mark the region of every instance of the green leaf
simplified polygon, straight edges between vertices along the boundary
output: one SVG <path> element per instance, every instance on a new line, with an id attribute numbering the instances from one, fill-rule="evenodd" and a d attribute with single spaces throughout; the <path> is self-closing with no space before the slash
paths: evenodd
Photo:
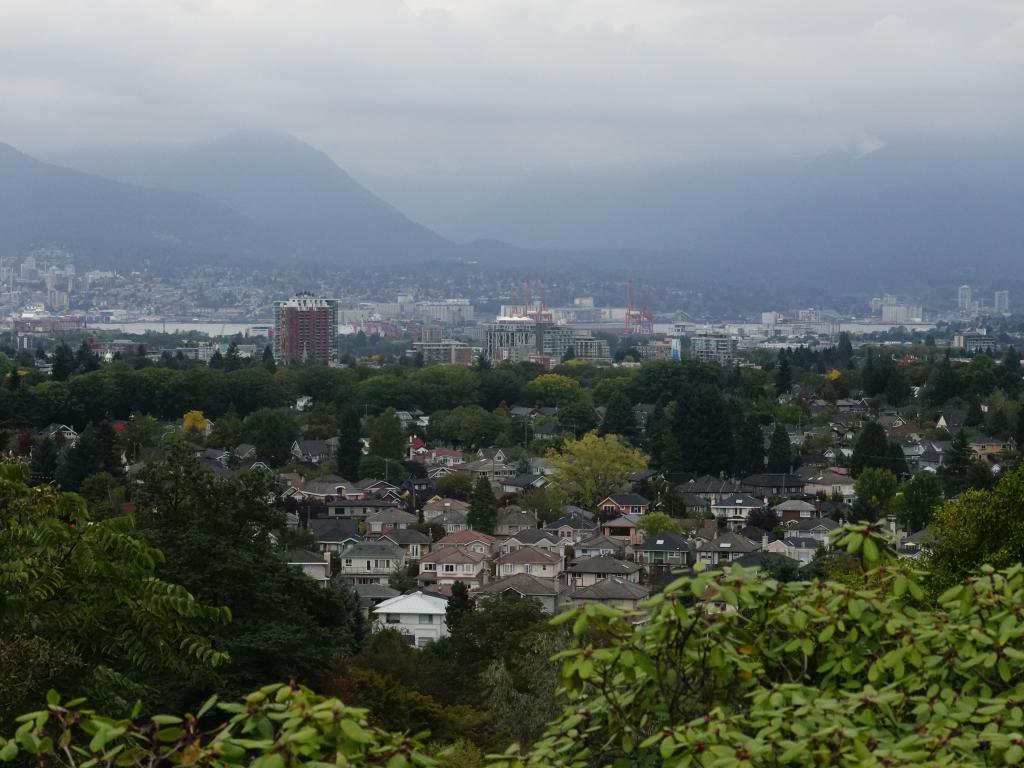
<path id="1" fill-rule="evenodd" d="M 373 737 L 355 721 L 348 719 L 342 719 L 340 726 L 345 736 L 351 740 L 361 744 L 366 744 L 373 741 Z"/>
<path id="2" fill-rule="evenodd" d="M 49 706 L 55 706 L 59 704 L 60 700 L 60 696 L 54 689 L 49 689 L 46 695 L 46 701 Z"/>
<path id="3" fill-rule="evenodd" d="M 0 750 L 0 761 L 8 762 L 16 757 L 18 753 L 18 748 L 16 743 L 13 739 L 9 739 Z"/>

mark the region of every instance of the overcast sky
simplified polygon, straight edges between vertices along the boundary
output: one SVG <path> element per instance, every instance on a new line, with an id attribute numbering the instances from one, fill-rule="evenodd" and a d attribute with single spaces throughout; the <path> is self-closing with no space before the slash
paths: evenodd
<path id="1" fill-rule="evenodd" d="M 490 165 L 532 166 L 678 161 L 756 151 L 810 154 L 837 147 L 868 149 L 902 136 L 951 136 L 986 139 L 1014 134 L 1024 122 L 1024 1 L 972 0 L 404 0 L 0 0 L 0 140 L 36 152 L 86 145 L 201 138 L 245 127 L 288 130 L 353 168 L 393 171 Z"/>

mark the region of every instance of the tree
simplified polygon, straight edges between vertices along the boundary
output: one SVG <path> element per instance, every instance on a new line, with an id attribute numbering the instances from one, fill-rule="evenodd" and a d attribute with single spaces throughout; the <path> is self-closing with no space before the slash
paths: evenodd
<path id="1" fill-rule="evenodd" d="M 59 457 L 59 450 L 54 439 L 49 436 L 44 436 L 34 445 L 32 450 L 29 474 L 29 483 L 34 486 L 51 483 L 54 479 Z"/>
<path id="2" fill-rule="evenodd" d="M 65 342 L 61 342 L 55 349 L 52 359 L 52 371 L 51 375 L 54 381 L 67 381 L 73 373 L 76 367 L 75 355 L 71 348 Z"/>
<path id="3" fill-rule="evenodd" d="M 881 519 L 888 513 L 892 501 L 896 493 L 898 482 L 896 477 L 890 470 L 874 467 L 868 467 L 862 471 L 855 481 L 855 489 L 856 497 L 852 512 L 851 518 L 871 522 Z"/>
<path id="4" fill-rule="evenodd" d="M 792 387 L 792 371 L 788 356 L 784 354 L 780 354 L 779 362 L 775 374 L 775 387 L 776 395 L 788 394 Z"/>
<path id="5" fill-rule="evenodd" d="M 362 457 L 362 444 L 360 439 L 361 427 L 361 419 L 357 411 L 353 408 L 349 407 L 342 412 L 340 422 L 340 432 L 336 458 L 338 472 L 343 478 L 350 479 L 358 477 L 359 473 L 359 463 Z"/>
<path id="6" fill-rule="evenodd" d="M 85 478 L 81 485 L 80 494 L 86 501 L 93 519 L 102 520 L 122 515 L 125 498 L 125 487 L 119 480 L 108 472 L 103 471 L 94 473 Z"/>
<path id="7" fill-rule="evenodd" d="M 487 477 L 481 476 L 475 484 L 467 515 L 468 522 L 471 529 L 482 533 L 493 534 L 497 516 L 498 503 Z"/>
<path id="8" fill-rule="evenodd" d="M 974 398 L 970 404 L 967 412 L 964 418 L 964 425 L 970 427 L 976 427 L 981 425 L 984 420 L 984 415 L 982 411 L 980 401 Z"/>
<path id="9" fill-rule="evenodd" d="M 942 483 L 935 475 L 927 472 L 921 472 L 902 485 L 901 491 L 894 499 L 893 507 L 898 521 L 909 527 L 913 533 L 927 526 L 932 518 L 934 511 L 943 501 Z"/>
<path id="10" fill-rule="evenodd" d="M 909 398 L 912 390 L 900 368 L 893 368 L 889 374 L 885 389 L 885 394 L 886 400 L 890 406 L 897 407 L 905 405 Z"/>
<path id="11" fill-rule="evenodd" d="M 787 473 L 791 471 L 793 460 L 790 439 L 787 431 L 782 424 L 776 424 L 772 434 L 768 452 L 767 471 L 771 473 Z"/>
<path id="12" fill-rule="evenodd" d="M 940 473 L 947 496 L 954 496 L 961 492 L 967 485 L 967 474 L 971 464 L 971 454 L 966 435 L 963 429 L 959 429 L 945 454 Z"/>
<path id="13" fill-rule="evenodd" d="M 416 574 L 411 572 L 411 568 L 397 564 L 388 577 L 388 586 L 400 593 L 405 593 L 415 589 L 418 585 L 416 578 Z"/>
<path id="14" fill-rule="evenodd" d="M 643 531 L 645 538 L 649 540 L 664 532 L 679 534 L 682 530 L 677 520 L 662 512 L 650 512 L 641 517 L 640 522 L 640 526 Z"/>
<path id="15" fill-rule="evenodd" d="M 631 442 L 636 437 L 636 419 L 631 402 L 621 389 L 616 389 L 606 401 L 606 409 L 599 433 L 601 435 L 616 434 Z"/>
<path id="16" fill-rule="evenodd" d="M 78 491 L 87 477 L 95 473 L 104 472 L 113 475 L 124 475 L 115 446 L 114 433 L 109 423 L 104 422 L 99 424 L 90 424 L 80 435 L 76 443 L 67 447 L 61 452 L 55 473 L 55 482 L 62 489 L 68 491 Z"/>
<path id="17" fill-rule="evenodd" d="M 398 419 L 394 408 L 387 408 L 382 414 L 375 419 L 370 434 L 370 449 L 374 455 L 398 461 L 405 459 L 407 441 L 404 432 Z"/>
<path id="18" fill-rule="evenodd" d="M 292 417 L 284 410 L 268 408 L 262 408 L 248 415 L 243 423 L 242 437 L 255 446 L 258 457 L 270 466 L 283 466 L 289 459 L 292 444 L 298 436 L 298 430 Z"/>
<path id="19" fill-rule="evenodd" d="M 440 477 L 435 481 L 435 489 L 440 496 L 454 499 L 466 502 L 470 500 L 473 490 L 473 482 L 466 474 L 453 474 L 446 476 Z"/>
<path id="20" fill-rule="evenodd" d="M 526 388 L 533 405 L 563 407 L 578 400 L 581 396 L 582 392 L 580 384 L 577 380 L 561 374 L 553 373 L 549 373 L 541 375 L 530 381 Z"/>
<path id="21" fill-rule="evenodd" d="M 243 366 L 243 362 L 239 353 L 236 341 L 230 341 L 224 360 L 224 370 L 229 371 L 237 370 Z"/>
<path id="22" fill-rule="evenodd" d="M 905 454 L 900 444 L 895 441 L 889 441 L 888 446 L 888 454 L 889 458 L 888 467 L 898 478 L 902 478 L 907 477 L 910 473 Z"/>
<path id="23" fill-rule="evenodd" d="M 473 607 L 466 584 L 458 579 L 451 587 L 451 596 L 446 607 L 446 626 L 450 634 L 457 633 L 462 619 Z"/>
<path id="24" fill-rule="evenodd" d="M 540 488 L 532 488 L 524 493 L 518 503 L 522 509 L 533 512 L 543 525 L 552 522 L 564 514 L 565 501 L 562 494 L 558 488 L 550 485 Z"/>
<path id="25" fill-rule="evenodd" d="M 142 684 L 146 670 L 164 670 L 185 678 L 208 672 L 228 659 L 209 634 L 229 618 L 228 612 L 197 599 L 173 580 L 162 580 L 156 570 L 161 554 L 137 537 L 130 519 L 92 520 L 82 498 L 50 489 L 29 488 L 25 465 L 0 464 L 0 560 L 4 565 L 4 592 L 0 614 L 0 726 L 11 726 L 11 718 L 26 706 L 39 706 L 47 689 L 54 686 L 88 695 L 94 704 L 116 712 L 129 710 L 134 698 L 143 694 Z"/>
<path id="26" fill-rule="evenodd" d="M 275 373 L 277 369 L 276 361 L 274 357 L 272 346 L 268 344 L 263 350 L 261 364 L 271 374 Z"/>
<path id="27" fill-rule="evenodd" d="M 750 416 L 743 421 L 739 434 L 736 453 L 736 473 L 742 477 L 765 472 L 765 457 L 764 438 L 760 423 L 756 417 Z"/>
<path id="28" fill-rule="evenodd" d="M 204 439 L 207 428 L 209 423 L 201 410 L 190 410 L 184 414 L 182 430 L 187 439 L 194 440 Z"/>
<path id="29" fill-rule="evenodd" d="M 854 357 L 854 351 L 852 346 L 850 334 L 847 332 L 841 332 L 838 344 L 836 348 L 838 367 L 842 369 L 850 369 Z"/>
<path id="30" fill-rule="evenodd" d="M 611 435 L 600 437 L 592 431 L 577 440 L 570 438 L 566 440 L 561 453 L 550 451 L 547 456 L 554 467 L 552 480 L 570 501 L 586 508 L 594 508 L 603 498 L 627 488 L 629 475 L 646 468 L 646 461 L 640 452 L 625 445 L 617 436 Z"/>
<path id="31" fill-rule="evenodd" d="M 204 470 L 184 445 L 171 446 L 166 462 L 149 464 L 139 472 L 133 495 L 139 528 L 146 541 L 164 554 L 156 574 L 189 589 L 199 600 L 214 600 L 230 609 L 232 622 L 216 629 L 210 638 L 230 655 L 230 662 L 222 666 L 217 679 L 207 676 L 150 680 L 165 700 L 200 701 L 213 692 L 231 696 L 274 679 L 293 679 L 308 684 L 322 684 L 335 657 L 356 651 L 362 635 L 361 611 L 350 589 L 339 582 L 327 590 L 288 562 L 275 543 L 285 525 L 285 513 L 277 500 L 279 487 L 274 473 L 256 470 L 223 477 Z"/>
<path id="32" fill-rule="evenodd" d="M 222 370 L 225 366 L 224 356 L 221 353 L 219 349 L 216 349 L 208 362 L 208 366 L 213 369 Z"/>
<path id="33" fill-rule="evenodd" d="M 594 430 L 598 425 L 598 414 L 592 406 L 589 395 L 568 403 L 559 409 L 557 417 L 560 426 L 564 432 L 577 436 Z"/>
<path id="34" fill-rule="evenodd" d="M 863 427 L 854 445 L 851 463 L 851 473 L 855 478 L 866 468 L 888 468 L 890 464 L 888 441 L 884 428 L 877 421 L 869 421 Z"/>
<path id="35" fill-rule="evenodd" d="M 685 396 L 675 402 L 671 431 L 678 448 L 678 466 L 668 468 L 700 474 L 717 475 L 732 468 L 734 461 L 734 450 L 731 421 L 728 410 L 718 388 L 710 384 L 701 384 L 691 387 Z"/>
<path id="36" fill-rule="evenodd" d="M 407 479 L 409 473 L 402 462 L 370 454 L 361 458 L 357 475 L 358 479 L 381 479 L 394 484 L 400 484 Z"/>
<path id="37" fill-rule="evenodd" d="M 761 529 L 766 533 L 772 533 L 781 523 L 779 518 L 772 509 L 765 507 L 752 510 L 748 515 L 747 520 L 747 524 Z"/>
<path id="38" fill-rule="evenodd" d="M 75 358 L 75 366 L 77 371 L 83 373 L 97 370 L 100 366 L 99 358 L 88 345 L 87 341 L 83 340 L 76 353 Z"/>

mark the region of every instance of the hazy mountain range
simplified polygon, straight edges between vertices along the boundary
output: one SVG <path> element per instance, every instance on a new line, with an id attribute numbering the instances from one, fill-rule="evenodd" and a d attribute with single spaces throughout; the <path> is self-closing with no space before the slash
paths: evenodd
<path id="1" fill-rule="evenodd" d="M 321 152 L 285 134 L 241 133 L 198 144 L 140 146 L 66 152 L 44 163 L 0 144 L 0 253 L 16 253 L 34 245 L 63 244 L 78 253 L 85 263 L 120 267 L 210 261 L 242 263 L 273 260 L 342 265 L 462 258 L 541 264 L 567 260 L 677 270 L 707 277 L 723 271 L 749 276 L 856 277 L 878 268 L 906 277 L 939 270 L 966 272 L 996 268 L 1019 280 L 1024 253 L 1024 152 L 1006 147 L 893 145 L 865 155 L 836 154 L 809 160 L 777 159 L 658 168 L 545 169 L 526 173 L 505 169 L 390 176 L 362 174 L 363 186 Z"/>

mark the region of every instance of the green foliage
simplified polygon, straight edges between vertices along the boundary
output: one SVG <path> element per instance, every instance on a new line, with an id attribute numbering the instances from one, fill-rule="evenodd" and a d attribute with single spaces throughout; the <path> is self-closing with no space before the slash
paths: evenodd
<path id="1" fill-rule="evenodd" d="M 80 435 L 76 444 L 65 448 L 60 455 L 54 475 L 55 483 L 66 491 L 78 491 L 87 477 L 96 473 L 121 474 L 122 470 L 115 446 L 114 433 L 109 423 L 102 422 L 98 424 L 90 424 Z"/>
<path id="2" fill-rule="evenodd" d="M 858 520 L 867 521 L 876 521 L 888 514 L 897 490 L 898 481 L 895 475 L 887 469 L 871 467 L 862 471 L 855 482 L 855 489 L 856 497 L 851 517 Z"/>
<path id="3" fill-rule="evenodd" d="M 635 414 L 632 409 L 632 404 L 622 389 L 618 388 L 612 391 L 605 404 L 606 408 L 605 416 L 602 422 L 599 435 L 616 434 L 628 440 L 633 440 L 636 435 L 637 427 Z"/>
<path id="4" fill-rule="evenodd" d="M 887 469 L 890 465 L 890 458 L 888 442 L 884 428 L 875 421 L 869 421 L 863 427 L 855 442 L 851 462 L 851 473 L 855 478 L 866 468 L 878 468 Z"/>
<path id="5" fill-rule="evenodd" d="M 244 441 L 254 444 L 259 459 L 271 466 L 282 466 L 289 460 L 291 447 L 299 433 L 293 418 L 285 411 L 281 409 L 262 408 L 250 414 L 244 421 L 242 435 Z"/>
<path id="6" fill-rule="evenodd" d="M 0 724 L 6 723 L 13 714 L 40 699 L 47 686 L 56 685 L 97 696 L 100 704 L 115 711 L 125 697 L 131 698 L 145 673 L 165 670 L 186 679 L 225 663 L 227 656 L 209 634 L 231 616 L 228 610 L 207 605 L 173 580 L 158 579 L 161 553 L 136 536 L 130 518 L 93 521 L 80 497 L 46 488 L 29 489 L 24 465 L 0 464 L 0 619 Z M 113 691 L 104 696 L 106 681 L 117 680 Z"/>
<path id="7" fill-rule="evenodd" d="M 542 524 L 547 524 L 561 517 L 564 513 L 565 501 L 561 491 L 556 485 L 548 485 L 542 488 L 532 488 L 522 495 L 518 503 L 521 508 L 535 513 Z"/>
<path id="8" fill-rule="evenodd" d="M 469 596 L 468 588 L 464 582 L 457 581 L 452 585 L 451 594 L 446 609 L 445 623 L 449 633 L 453 634 L 457 633 L 462 619 L 472 608 L 472 603 Z"/>
<path id="9" fill-rule="evenodd" d="M 379 416 L 375 419 L 370 434 L 370 449 L 374 455 L 396 461 L 402 461 L 405 457 L 407 440 L 394 408 L 388 408 Z"/>
<path id="10" fill-rule="evenodd" d="M 338 448 L 336 454 L 337 469 L 341 477 L 350 480 L 359 477 L 359 466 L 362 455 L 362 448 L 360 440 L 361 426 L 361 420 L 357 411 L 353 408 L 346 408 L 342 413 L 340 420 L 340 432 Z"/>
<path id="11" fill-rule="evenodd" d="M 577 401 L 581 395 L 581 387 L 577 380 L 561 374 L 552 373 L 541 375 L 530 381 L 527 387 L 527 396 L 532 399 L 532 404 L 540 406 L 552 406 L 563 407 Z"/>
<path id="12" fill-rule="evenodd" d="M 384 731 L 370 723 L 368 710 L 345 706 L 341 701 L 316 695 L 296 685 L 269 684 L 235 702 L 219 703 L 214 696 L 193 715 L 177 716 L 161 714 L 143 718 L 135 711 L 128 720 L 103 717 L 84 707 L 81 698 L 62 705 L 60 696 L 52 690 L 47 696 L 47 708 L 26 715 L 13 737 L 0 753 L 0 759 L 9 761 L 21 755 L 66 768 L 100 765 L 145 768 L 155 765 L 183 765 L 211 768 L 254 766 L 258 768 L 281 768 L 287 764 L 404 767 L 437 765 L 424 751 L 424 734 L 409 735 Z"/>
<path id="13" fill-rule="evenodd" d="M 791 445 L 787 431 L 783 425 L 777 424 L 774 429 L 769 447 L 767 462 L 767 471 L 771 473 L 787 473 L 792 470 L 793 460 Z"/>
<path id="14" fill-rule="evenodd" d="M 641 518 L 640 522 L 640 526 L 646 538 L 650 539 L 664 532 L 676 533 L 677 534 L 682 532 L 679 522 L 663 512 L 650 512 Z"/>
<path id="15" fill-rule="evenodd" d="M 752 416 L 744 419 L 739 433 L 736 452 L 736 471 L 739 476 L 744 477 L 765 471 L 765 451 L 763 437 L 759 420 Z"/>
<path id="16" fill-rule="evenodd" d="M 360 458 L 357 479 L 381 479 L 398 485 L 408 477 L 408 472 L 402 462 L 371 454 Z"/>
<path id="17" fill-rule="evenodd" d="M 677 464 L 667 468 L 699 474 L 717 475 L 732 468 L 734 461 L 734 449 L 730 416 L 718 388 L 709 384 L 700 384 L 689 389 L 685 397 L 675 402 L 672 424 L 672 435 L 678 447 Z"/>
<path id="18" fill-rule="evenodd" d="M 934 512 L 943 501 L 942 483 L 935 475 L 927 472 L 921 472 L 902 485 L 899 493 L 893 501 L 893 509 L 899 522 L 909 527 L 912 532 L 918 531 L 928 525 L 932 518 Z"/>
<path id="19" fill-rule="evenodd" d="M 1020 565 L 1001 573 L 989 569 L 969 584 L 957 586 L 930 604 L 917 570 L 887 561 L 879 527 L 850 525 L 835 542 L 860 560 L 862 571 L 858 588 L 824 581 L 780 583 L 739 568 L 681 579 L 650 600 L 647 621 L 635 626 L 628 613 L 596 604 L 561 615 L 556 621 L 573 627 L 574 647 L 562 655 L 566 708 L 541 739 L 522 756 L 513 748 L 495 764 L 507 768 L 526 766 L 857 765 L 1012 765 L 1024 758 L 1019 736 L 1024 723 L 1018 682 L 1024 671 L 1024 652 L 1016 648 L 1024 632 L 1017 605 L 1024 596 L 1024 570 Z"/>
<path id="20" fill-rule="evenodd" d="M 493 534 L 496 522 L 498 509 L 498 501 L 487 478 L 482 475 L 475 483 L 467 515 L 467 519 L 471 529 L 482 533 Z"/>
<path id="21" fill-rule="evenodd" d="M 625 445 L 617 436 L 611 435 L 601 437 L 592 431 L 577 440 L 571 438 L 566 440 L 561 453 L 550 451 L 547 456 L 555 468 L 552 480 L 570 501 L 586 508 L 592 508 L 610 494 L 626 489 L 629 475 L 646 468 L 646 460 L 640 452 Z"/>

